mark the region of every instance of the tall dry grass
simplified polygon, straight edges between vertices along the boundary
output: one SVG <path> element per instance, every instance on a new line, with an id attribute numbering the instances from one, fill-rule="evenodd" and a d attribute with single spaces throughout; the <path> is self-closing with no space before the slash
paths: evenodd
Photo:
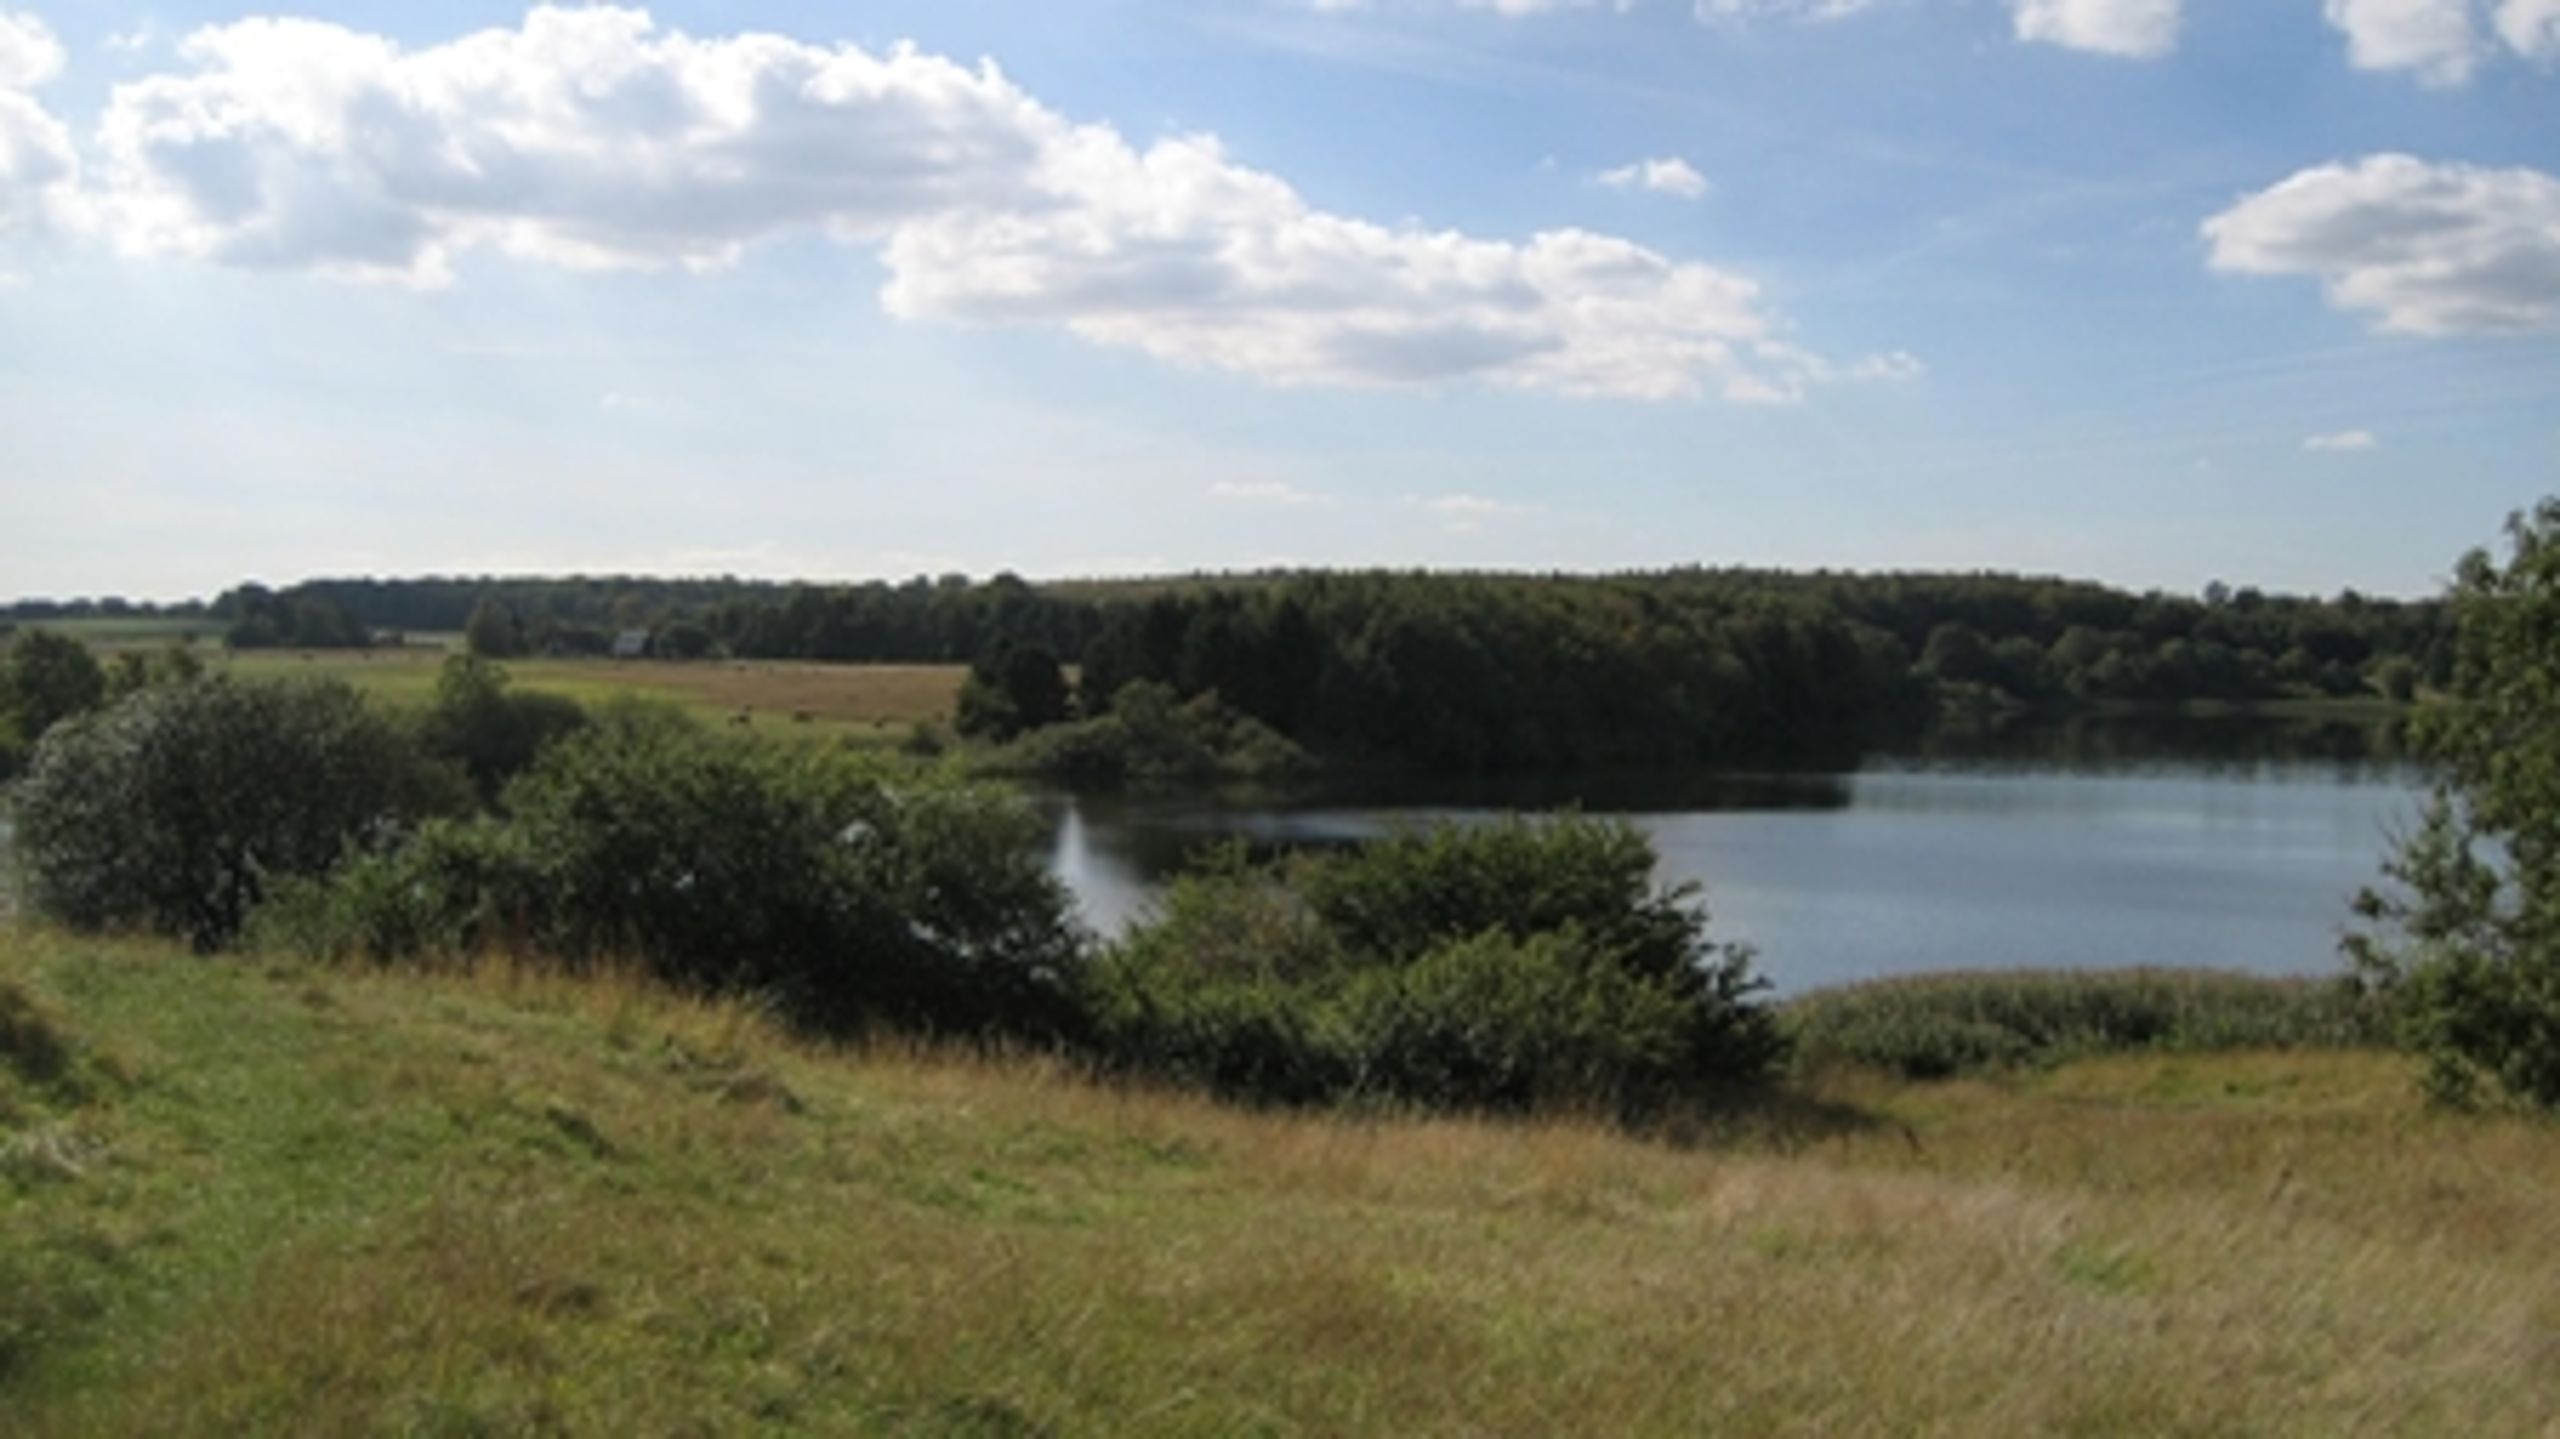
<path id="1" fill-rule="evenodd" d="M 2114 1057 L 2006 1080 L 1911 1086 L 1872 1076 L 1834 1079 L 1814 1122 L 1779 1118 L 1681 1145 L 1574 1123 L 1409 1122 L 1248 1113 L 1157 1090 L 1096 1087 L 1041 1059 L 808 1048 L 743 1008 L 501 966 L 437 978 L 222 968 L 156 950 L 24 938 L 0 943 L 0 973 L 133 1078 L 92 1108 L 112 1156 L 83 1178 L 0 1189 L 0 1263 L 90 1285 L 87 1316 L 54 1321 L 0 1385 L 18 1433 L 694 1432 L 1480 1434 L 2537 1433 L 2560 1411 L 2559 1132 L 2522 1121 L 2430 1114 L 2400 1060 L 2368 1052 Z"/>

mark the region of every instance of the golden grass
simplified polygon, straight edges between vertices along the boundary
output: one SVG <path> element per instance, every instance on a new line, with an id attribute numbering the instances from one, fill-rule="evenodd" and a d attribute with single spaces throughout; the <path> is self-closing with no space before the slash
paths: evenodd
<path id="1" fill-rule="evenodd" d="M 4 978 L 132 1080 L 82 1115 L 110 1157 L 78 1180 L 0 1186 L 0 1264 L 85 1293 L 0 1381 L 16 1433 L 666 1432 L 1632 1434 L 2537 1433 L 2560 1411 L 2560 1134 L 2548 1125 L 2426 1112 L 2403 1061 L 2365 1053 L 2104 1059 L 2012 1081 L 1921 1087 L 1847 1076 L 1819 1095 L 1866 1123 L 1765 1123 L 1760 1138 L 1678 1147 L 1575 1123 L 1414 1122 L 1250 1113 L 1160 1091 L 1092 1086 L 1047 1061 L 814 1048 L 774 1032 L 750 1009 L 504 968 L 440 978 L 266 969 L 38 936 L 0 942 Z"/>
<path id="2" fill-rule="evenodd" d="M 527 689 L 555 692 L 592 705 L 625 694 L 669 701 L 711 722 L 738 722 L 768 734 L 861 738 L 866 731 L 896 736 L 918 724 L 945 719 L 953 712 L 967 667 L 956 665 L 845 665 L 787 661 L 617 661 L 598 659 L 526 659 L 504 664 L 513 683 Z M 252 651 L 218 657 L 214 667 L 242 676 L 317 675 L 345 680 L 394 704 L 424 704 L 432 693 L 436 673 L 448 655 L 443 649 L 415 648 L 368 651 Z"/>

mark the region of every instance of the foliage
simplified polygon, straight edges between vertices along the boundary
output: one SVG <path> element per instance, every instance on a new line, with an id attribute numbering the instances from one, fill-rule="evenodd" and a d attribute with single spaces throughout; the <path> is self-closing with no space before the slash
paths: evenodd
<path id="1" fill-rule="evenodd" d="M 419 720 L 419 742 L 428 756 L 458 765 L 468 776 L 485 803 L 493 802 L 508 781 L 528 769 L 544 747 L 587 724 L 584 708 L 566 696 L 540 692 L 511 691 L 505 669 L 473 653 L 450 658 L 438 675 L 432 701 Z"/>
<path id="2" fill-rule="evenodd" d="M 654 647 L 662 657 L 684 660 L 697 660 L 711 657 L 718 649 L 718 638 L 702 624 L 688 620 L 681 620 L 669 624 L 659 630 L 654 640 Z"/>
<path id="3" fill-rule="evenodd" d="M 1153 918 L 1096 961 L 1085 994 L 1094 1041 L 1107 1062 L 1258 1101 L 1284 1103 L 1384 1100 L 1429 1107 L 1522 1110 L 1567 1104 L 1634 1113 L 1717 1084 L 1763 1078 L 1783 1047 L 1753 991 L 1746 953 L 1704 943 L 1705 915 L 1686 890 L 1653 891 L 1649 844 L 1628 826 L 1571 817 L 1408 832 L 1352 852 L 1253 868 L 1232 850 L 1176 884 Z"/>
<path id="4" fill-rule="evenodd" d="M 1703 585 L 1683 587 L 1646 580 L 1534 580 L 1476 576 L 1313 575 L 1251 590 L 1174 592 L 1111 608 L 1082 665 L 1086 695 L 1113 695 L 1132 679 L 1163 682 L 1184 698 L 1208 693 L 1326 759 L 1445 771 L 1834 759 L 1849 756 L 1919 717 L 1924 696 L 1913 686 L 1908 658 L 1886 637 L 1810 608 Z"/>
<path id="5" fill-rule="evenodd" d="M 495 597 L 485 597 L 473 607 L 462 628 L 467 652 L 474 656 L 493 659 L 521 657 L 532 649 L 520 619 L 510 605 Z"/>
<path id="6" fill-rule="evenodd" d="M 1038 861 L 1028 810 L 992 791 L 928 778 L 893 786 L 870 768 L 819 750 L 730 740 L 698 729 L 671 712 L 621 705 L 546 749 L 504 795 L 505 818 L 427 828 L 405 847 L 355 863 L 327 883 L 286 894 L 261 933 L 292 948 L 392 960 L 505 947 L 574 964 L 633 959 L 663 979 L 698 990 L 762 994 L 802 1021 L 840 1030 L 878 1021 L 944 1033 L 1058 1032 L 1079 943 L 1063 893 Z"/>
<path id="7" fill-rule="evenodd" d="M 1072 694 L 1056 655 L 1043 645 L 1006 643 L 995 648 L 976 662 L 959 695 L 955 724 L 961 734 L 1002 741 L 1056 724 L 1069 717 Z"/>
<path id="8" fill-rule="evenodd" d="M 1571 927 L 1518 938 L 1497 929 L 1438 945 L 1407 966 L 1362 971 L 1349 984 L 1346 1008 L 1361 1066 L 1360 1089 L 1431 1108 L 1481 1108 L 1518 1112 L 1566 1101 L 1613 1113 L 1648 1113 L 1708 1079 L 1734 1079 L 1698 1048 L 1698 999 L 1669 977 L 1647 976 L 1618 963 Z"/>
<path id="9" fill-rule="evenodd" d="M 2351 986 L 2334 980 L 2275 979 L 2193 970 L 2033 971 L 1938 974 L 1879 980 L 1819 991 L 1785 1003 L 1777 1013 L 1801 1067 L 1866 1066 L 1924 1080 L 2128 1050 L 2185 1052 L 2375 1046 L 2387 1038 L 2383 1016 Z"/>
<path id="10" fill-rule="evenodd" d="M 0 736 L 14 736 L 19 743 L 31 746 L 58 722 L 97 707 L 107 697 L 107 675 L 92 653 L 78 641 L 39 628 L 16 637 L 0 655 Z"/>
<path id="11" fill-rule="evenodd" d="M 369 629 L 346 608 L 326 596 L 299 590 L 278 593 L 257 585 L 245 585 L 217 599 L 212 612 L 231 620 L 223 640 L 232 649 L 298 648 L 303 649 L 366 648 L 372 643 Z"/>
<path id="12" fill-rule="evenodd" d="M 2459 566 L 2454 598 L 2460 621 L 2459 654 L 2451 686 L 2457 702 L 2428 717 L 2418 736 L 2442 777 L 2424 819 L 2385 867 L 2387 886 L 2361 895 L 2356 908 L 2368 926 L 2346 942 L 2361 974 L 2396 1003 L 2411 1044 L 2430 1061 L 2430 1089 L 2456 1103 L 2498 1097 L 2546 1108 L 2560 1107 L 2560 721 L 2560 498 L 2510 520 L 2511 551 L 2503 565 L 2475 550 Z"/>
<path id="13" fill-rule="evenodd" d="M 737 657 L 898 663 L 968 661 L 981 671 L 966 712 L 970 732 L 1009 738 L 1057 713 L 1044 699 L 1029 712 L 999 671 L 1006 655 L 1042 650 L 1079 668 L 1083 715 L 1098 719 L 1131 680 L 1167 684 L 1180 702 L 1207 695 L 1326 761 L 1460 772 L 1622 766 L 1838 764 L 1911 733 L 1945 708 L 1963 717 L 2098 706 L 2379 696 L 2398 701 L 2449 681 L 2454 654 L 2447 606 L 2374 600 L 2348 591 L 2323 600 L 2214 585 L 2201 598 L 1999 574 L 1854 574 L 1689 569 L 1593 577 L 1394 573 L 1286 573 L 1038 586 L 1007 574 L 979 584 L 957 575 L 845 586 L 617 577 L 316 581 L 276 598 L 327 602 L 379 629 L 471 631 L 475 653 L 601 653 L 615 629 L 649 623 L 668 647 L 708 639 Z M 1107 735 L 1066 741 L 1069 749 L 1110 748 Z"/>
<path id="14" fill-rule="evenodd" d="M 116 653 L 107 673 L 107 698 L 119 699 L 156 684 L 188 682 L 202 676 L 205 667 L 202 660 L 188 644 L 170 642 L 156 655 L 130 649 Z"/>
<path id="15" fill-rule="evenodd" d="M 332 683 L 247 684 L 214 678 L 150 688 L 49 732 L 14 794 L 15 856 L 34 910 L 79 929 L 144 926 L 212 949 L 228 943 L 272 884 L 287 876 L 323 874 L 352 852 L 394 838 L 405 826 L 455 799 L 396 726 L 345 685 Z"/>
<path id="16" fill-rule="evenodd" d="M 1315 763 L 1304 750 L 1265 725 L 1226 706 L 1213 692 L 1183 702 L 1169 686 L 1150 681 L 1132 681 L 1111 699 L 1108 711 L 1085 720 L 1053 725 L 1026 735 L 985 762 L 996 772 L 1032 775 L 1072 784 L 1101 787 L 1181 781 L 1269 781 L 1307 772 Z"/>

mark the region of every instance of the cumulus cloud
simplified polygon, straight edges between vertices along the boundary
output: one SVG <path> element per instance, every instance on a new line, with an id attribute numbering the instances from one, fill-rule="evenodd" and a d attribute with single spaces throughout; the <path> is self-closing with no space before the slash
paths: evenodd
<path id="1" fill-rule="evenodd" d="M 0 90 L 29 91 L 45 85 L 59 75 L 67 62 L 64 50 L 47 25 L 37 16 L 0 11 Z"/>
<path id="2" fill-rule="evenodd" d="M 2493 17 L 2499 34 L 2512 49 L 2522 56 L 2545 63 L 2560 61 L 2560 0 L 2503 0 Z"/>
<path id="3" fill-rule="evenodd" d="M 1874 373 L 1867 362 L 1827 362 L 1789 344 L 1751 279 L 1596 233 L 1561 229 L 1516 242 L 1376 223 L 1315 208 L 1280 177 L 1235 162 L 1213 137 L 1182 136 L 1139 147 L 1106 125 L 1076 125 L 1044 107 L 989 64 L 964 66 L 905 47 L 883 54 L 768 35 L 701 38 L 659 28 L 640 11 L 538 8 L 521 24 L 418 50 L 332 24 L 257 18 L 197 32 L 179 47 L 187 68 L 117 86 L 100 127 L 88 223 L 126 252 L 425 284 L 450 283 L 459 256 L 476 251 L 574 267 L 721 267 L 763 239 L 810 230 L 880 249 L 889 273 L 882 302 L 900 318 L 1063 326 L 1095 342 L 1277 383 L 1388 384 L 1468 380 L 1573 395 L 1794 399 L 1816 384 Z"/>
<path id="4" fill-rule="evenodd" d="M 35 16 L 0 11 L 0 232 L 42 222 L 61 205 L 77 170 L 69 132 L 36 98 L 34 92 L 59 76 L 67 57 L 51 30 Z"/>
<path id="5" fill-rule="evenodd" d="M 1596 177 L 1601 185 L 1621 189 L 1638 189 L 1690 200 L 1702 199 L 1711 188 L 1706 178 L 1686 160 L 1676 156 L 1642 160 L 1602 172 Z"/>
<path id="6" fill-rule="evenodd" d="M 2314 435 L 2304 438 L 2303 447 L 2306 451 L 2321 453 L 2348 453 L 2370 451 L 2379 448 L 2379 439 L 2368 430 L 2354 429 L 2331 433 Z"/>
<path id="7" fill-rule="evenodd" d="M 2236 273 L 2317 277 L 2332 306 L 2372 314 L 2386 330 L 2433 335 L 2560 328 L 2560 179 L 2536 170 L 2430 163 L 2396 153 L 2306 169 L 2216 215 L 2202 225 L 2213 268 Z"/>
<path id="8" fill-rule="evenodd" d="M 2346 36 L 2350 63 L 2360 70 L 2411 70 L 2424 84 L 2445 86 L 2467 82 L 2480 56 L 2481 46 L 2473 26 L 2470 0 L 2323 0 L 2327 22 Z"/>
<path id="9" fill-rule="evenodd" d="M 2014 0 L 2012 16 L 2017 39 L 2130 59 L 2156 59 L 2175 50 L 2182 22 L 2181 0 Z"/>

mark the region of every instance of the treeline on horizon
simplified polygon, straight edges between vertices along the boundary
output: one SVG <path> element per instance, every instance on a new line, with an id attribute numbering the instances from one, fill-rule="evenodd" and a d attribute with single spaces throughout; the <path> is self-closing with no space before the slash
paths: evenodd
<path id="1" fill-rule="evenodd" d="M 2442 602 L 2284 596 L 2215 584 L 2200 596 L 2130 592 L 2091 582 L 2007 575 L 1686 569 L 1606 576 L 1423 572 L 1298 572 L 1038 586 L 1009 574 L 825 586 L 728 579 L 352 579 L 237 588 L 198 608 L 159 611 L 223 622 L 234 646 L 340 647 L 401 633 L 467 633 L 473 648 L 496 656 L 611 653 L 617 634 L 647 631 L 658 654 L 836 662 L 973 663 L 988 673 L 1025 650 L 1080 670 L 1076 711 L 1094 718 L 1132 681 L 1164 686 L 1186 701 L 1208 696 L 1326 758 L 1476 770 L 1564 766 L 1822 761 L 1910 732 L 1943 714 L 2365 695 L 2404 701 L 2449 679 L 2454 652 L 2451 618 Z M 40 603 L 0 612 L 23 623 L 52 617 Z M 96 600 L 93 613 L 148 614 L 150 608 Z"/>

